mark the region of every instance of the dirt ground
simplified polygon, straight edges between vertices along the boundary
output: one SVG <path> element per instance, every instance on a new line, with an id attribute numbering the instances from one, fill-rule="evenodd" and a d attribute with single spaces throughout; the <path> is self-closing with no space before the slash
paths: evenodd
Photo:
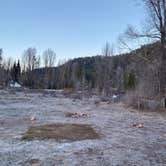
<path id="1" fill-rule="evenodd" d="M 80 100 L 64 97 L 61 93 L 61 91 L 34 91 L 20 91 L 20 92 L 0 90 L 0 166 L 72 166 L 166 166 L 166 113 L 148 112 L 142 112 L 127 108 L 122 103 L 116 104 L 100 103 L 96 105 L 95 101 L 98 97 L 84 98 Z M 28 140 L 22 140 L 22 138 L 29 128 L 44 125 L 58 124 L 56 123 L 90 125 L 101 136 L 97 139 L 75 140 L 73 141 L 65 139 L 61 140 L 50 139 L 26 141 Z M 74 118 L 65 116 L 68 112 L 88 115 L 89 116 Z"/>
<path id="2" fill-rule="evenodd" d="M 91 139 L 95 139 L 99 138 L 99 136 L 90 125 L 79 124 L 63 123 L 57 123 L 55 124 L 51 124 L 38 126 L 34 126 L 30 127 L 23 137 L 22 136 L 22 140 L 28 140 L 26 141 L 37 140 L 44 140 L 53 139 L 57 141 L 62 140 L 78 141 Z"/>

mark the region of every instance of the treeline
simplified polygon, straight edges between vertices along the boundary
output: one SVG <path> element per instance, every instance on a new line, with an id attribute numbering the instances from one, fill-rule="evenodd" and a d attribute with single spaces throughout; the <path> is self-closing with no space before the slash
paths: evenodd
<path id="1" fill-rule="evenodd" d="M 64 64 L 54 68 L 51 67 L 49 68 L 36 69 L 33 73 L 37 79 L 34 80 L 34 86 L 42 88 L 53 88 L 58 89 L 69 88 L 73 88 L 83 90 L 90 90 L 94 89 L 100 93 L 107 95 L 111 94 L 115 92 L 134 91 L 140 96 L 151 97 L 160 94 L 160 82 L 159 78 L 160 56 L 161 55 L 160 48 L 160 43 L 156 43 L 150 45 L 144 46 L 130 53 L 121 55 L 114 56 L 108 55 L 108 50 L 104 52 L 102 56 L 89 57 L 83 58 L 79 58 L 72 60 L 70 60 Z"/>
<path id="2" fill-rule="evenodd" d="M 145 46 L 144 46 L 139 49 L 135 50 L 130 53 L 121 55 L 113 56 L 107 44 L 103 52 L 103 55 L 99 56 L 80 58 L 70 60 L 63 64 L 60 64 L 54 68 L 56 55 L 54 51 L 50 49 L 48 49 L 44 52 L 42 56 L 37 55 L 37 50 L 34 48 L 28 48 L 23 54 L 22 59 L 16 62 L 12 62 L 10 58 L 7 60 L 2 60 L 2 51 L 1 49 L 0 74 L 0 86 L 8 86 L 11 81 L 17 82 L 24 86 L 31 88 L 41 88 L 54 89 L 73 88 L 83 90 L 91 90 L 93 89 L 100 93 L 105 93 L 103 94 L 108 95 L 116 91 L 134 91 L 138 93 L 142 96 L 154 96 L 160 93 L 160 88 L 159 74 L 160 60 L 160 43 L 157 43 Z M 41 69 L 41 63 L 43 66 Z"/>
<path id="3" fill-rule="evenodd" d="M 44 66 L 45 69 L 49 68 L 54 67 L 56 58 L 56 54 L 52 49 L 48 49 L 44 51 L 42 55 L 37 55 L 37 51 L 36 48 L 27 48 L 29 49 L 25 50 L 21 58 L 22 59 L 20 59 L 16 61 L 11 58 L 12 57 L 6 58 L 4 58 L 3 53 L 3 49 L 0 49 L 0 85 L 1 87 L 5 87 L 9 86 L 10 82 L 17 82 L 23 85 L 31 88 L 40 88 L 39 86 L 37 87 L 36 82 L 36 76 L 34 73 L 35 69 L 38 69 L 42 66 L 40 65 Z M 50 77 L 50 73 L 48 72 L 47 71 L 45 77 L 47 80 L 51 79 Z"/>

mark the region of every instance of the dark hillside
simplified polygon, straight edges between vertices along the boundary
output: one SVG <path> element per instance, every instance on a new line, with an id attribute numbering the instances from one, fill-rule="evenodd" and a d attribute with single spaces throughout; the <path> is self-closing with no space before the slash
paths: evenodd
<path id="1" fill-rule="evenodd" d="M 150 45 L 143 46 L 140 48 L 129 53 L 120 55 L 112 56 L 98 56 L 82 58 L 78 58 L 71 60 L 64 64 L 58 67 L 54 68 L 48 68 L 36 69 L 33 73 L 35 76 L 34 86 L 42 88 L 55 88 L 57 89 L 62 88 L 93 89 L 91 88 L 98 89 L 99 91 L 103 91 L 108 94 L 112 89 L 126 90 L 139 89 L 140 93 L 145 93 L 141 95 L 152 96 L 157 94 L 159 89 L 158 80 L 158 68 L 160 64 L 160 54 L 159 50 L 160 46 L 158 42 Z M 49 73 L 49 75 L 45 73 Z"/>

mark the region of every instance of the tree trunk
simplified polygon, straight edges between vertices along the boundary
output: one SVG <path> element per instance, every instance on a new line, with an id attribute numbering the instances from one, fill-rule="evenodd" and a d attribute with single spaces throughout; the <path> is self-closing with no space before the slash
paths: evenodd
<path id="1" fill-rule="evenodd" d="M 166 97 L 165 95 L 166 95 L 165 91 L 166 89 L 165 85 L 166 87 L 166 47 L 165 34 L 163 38 L 162 36 L 161 43 L 161 49 L 162 53 L 161 60 L 161 65 L 159 73 L 160 71 L 160 93 Z"/>

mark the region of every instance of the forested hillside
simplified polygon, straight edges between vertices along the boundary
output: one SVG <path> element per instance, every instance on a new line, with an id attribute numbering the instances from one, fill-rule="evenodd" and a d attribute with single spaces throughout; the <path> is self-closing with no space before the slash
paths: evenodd
<path id="1" fill-rule="evenodd" d="M 88 89 L 94 89 L 107 94 L 111 93 L 111 91 L 116 89 L 121 91 L 134 90 L 139 90 L 142 96 L 154 96 L 159 93 L 159 88 L 160 90 L 158 71 L 159 73 L 160 59 L 160 47 L 159 43 L 155 43 L 150 45 L 144 46 L 127 54 L 112 56 L 98 56 L 74 59 L 67 62 L 66 63 L 55 68 L 47 68 L 37 69 L 33 71 L 31 77 L 33 82 L 32 86 L 36 88 L 51 88 L 60 89 L 65 88 Z M 22 81 L 28 85 L 24 78 Z"/>
<path id="2" fill-rule="evenodd" d="M 19 82 L 23 86 L 31 88 L 61 89 L 66 88 L 73 88 L 79 90 L 94 90 L 98 92 L 106 95 L 110 95 L 116 91 L 120 91 L 124 92 L 129 91 L 139 92 L 139 96 L 150 97 L 158 96 L 160 92 L 159 70 L 161 61 L 160 58 L 161 58 L 160 43 L 149 44 L 142 47 L 129 53 L 120 55 L 112 56 L 105 56 L 107 55 L 88 57 L 82 58 L 78 58 L 70 60 L 63 64 L 56 67 L 52 67 L 51 65 L 46 65 L 42 68 L 36 65 L 36 63 L 31 56 L 34 57 L 34 54 L 27 54 L 29 59 L 33 59 L 26 64 L 26 71 L 22 66 L 19 61 L 12 66 L 9 62 L 4 65 L 5 66 L 1 65 L 1 75 L 0 80 L 1 86 L 8 86 L 11 81 Z"/>

